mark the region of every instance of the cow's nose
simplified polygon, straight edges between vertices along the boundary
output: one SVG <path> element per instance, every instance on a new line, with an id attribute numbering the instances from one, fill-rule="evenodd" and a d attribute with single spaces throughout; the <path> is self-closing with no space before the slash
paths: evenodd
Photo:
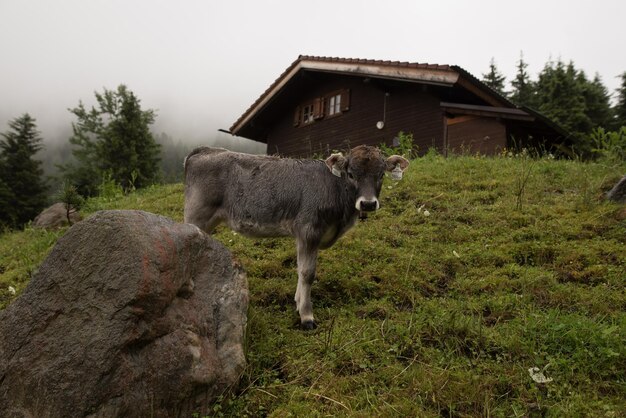
<path id="1" fill-rule="evenodd" d="M 377 210 L 378 206 L 378 202 L 375 200 L 370 201 L 362 200 L 360 203 L 360 210 L 363 211 L 369 212 Z"/>

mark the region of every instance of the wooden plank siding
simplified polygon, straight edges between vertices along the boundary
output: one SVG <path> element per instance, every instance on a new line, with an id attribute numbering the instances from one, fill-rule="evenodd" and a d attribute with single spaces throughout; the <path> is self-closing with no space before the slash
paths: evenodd
<path id="1" fill-rule="evenodd" d="M 506 125 L 496 118 L 492 118 L 475 116 L 456 116 L 458 117 L 448 119 L 447 132 L 447 146 L 449 152 L 458 154 L 463 153 L 477 153 L 489 155 L 497 154 L 507 146 Z"/>
<path id="2" fill-rule="evenodd" d="M 310 83 L 297 94 L 302 99 L 302 103 L 294 103 L 291 110 L 285 111 L 272 125 L 267 134 L 268 153 L 299 157 L 308 157 L 314 155 L 325 155 L 334 150 L 344 151 L 359 144 L 376 145 L 383 143 L 391 145 L 394 137 L 401 131 L 414 134 L 414 142 L 421 154 L 425 153 L 431 146 L 442 150 L 444 123 L 439 98 L 419 85 L 404 84 L 400 88 L 365 82 L 363 77 L 359 77 L 325 74 L 312 77 Z M 350 109 L 339 115 L 322 118 L 304 126 L 294 126 L 294 114 L 298 105 L 344 89 L 350 89 Z M 384 129 L 377 129 L 376 123 L 385 119 Z M 389 94 L 385 104 L 385 92 Z"/>

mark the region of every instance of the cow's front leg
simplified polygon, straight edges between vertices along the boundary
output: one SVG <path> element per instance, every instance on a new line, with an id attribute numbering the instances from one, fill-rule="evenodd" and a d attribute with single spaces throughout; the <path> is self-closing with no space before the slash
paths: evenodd
<path id="1" fill-rule="evenodd" d="M 314 318 L 312 310 L 311 293 L 311 287 L 315 278 L 318 247 L 298 240 L 297 246 L 298 282 L 295 296 L 296 308 L 299 313 L 301 321 L 301 327 L 306 330 L 311 330 L 317 327 Z"/>

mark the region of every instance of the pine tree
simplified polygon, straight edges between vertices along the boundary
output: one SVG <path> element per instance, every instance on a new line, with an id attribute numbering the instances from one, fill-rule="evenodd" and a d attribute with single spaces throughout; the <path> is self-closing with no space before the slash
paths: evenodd
<path id="1" fill-rule="evenodd" d="M 485 84 L 502 95 L 506 96 L 504 89 L 505 80 L 505 76 L 501 74 L 497 68 L 494 57 L 490 62 L 489 72 L 486 74 L 482 74 L 483 79 L 482 80 Z"/>
<path id="2" fill-rule="evenodd" d="M 520 106 L 525 106 L 534 107 L 534 84 L 531 80 L 526 70 L 528 65 L 523 59 L 523 53 L 520 53 L 520 59 L 517 64 L 517 72 L 515 78 L 510 82 L 513 88 L 510 94 L 511 101 Z"/>
<path id="3" fill-rule="evenodd" d="M 127 190 L 144 187 L 159 181 L 160 177 L 159 156 L 160 147 L 155 141 L 149 129 L 155 118 L 155 112 L 151 110 L 142 110 L 139 99 L 125 85 L 121 85 L 114 91 L 105 89 L 103 93 L 94 93 L 99 106 L 87 110 L 82 102 L 75 108 L 69 110 L 79 119 L 73 125 L 74 134 L 70 139 L 70 143 L 74 145 L 73 154 L 77 164 L 62 167 L 67 179 L 77 186 L 81 194 L 89 195 L 94 194 L 103 178 L 109 178 Z"/>
<path id="4" fill-rule="evenodd" d="M 43 172 L 41 161 L 34 159 L 34 155 L 42 148 L 42 139 L 36 127 L 35 119 L 26 113 L 20 117 L 13 119 L 9 124 L 10 130 L 5 133 L 1 134 L 4 139 L 0 141 L 0 177 L 2 181 L 0 185 L 0 204 L 5 205 L 8 200 L 8 205 L 0 210 L 0 222 L 12 227 L 20 227 L 40 213 L 47 203 L 45 183 L 43 179 Z"/>
<path id="5" fill-rule="evenodd" d="M 538 110 L 556 122 L 578 140 L 582 140 L 582 133 L 587 133 L 591 131 L 592 123 L 589 117 L 585 114 L 586 106 L 582 86 L 577 79 L 577 73 L 571 61 L 567 66 L 560 59 L 556 64 L 552 62 L 546 63 L 538 78 L 536 93 L 537 104 Z"/>
<path id="6" fill-rule="evenodd" d="M 5 182 L 2 177 L 5 170 L 5 165 L 3 160 L 0 160 L 0 234 L 3 228 L 8 227 L 15 224 L 15 211 L 13 206 L 14 196 L 10 188 Z"/>
<path id="7" fill-rule="evenodd" d="M 598 127 L 609 128 L 611 123 L 611 115 L 610 96 L 606 87 L 602 82 L 599 74 L 596 74 L 593 80 L 589 81 L 586 77 L 584 72 L 580 71 L 577 78 L 581 88 L 585 104 L 585 113 L 590 120 L 592 130 Z"/>
<path id="8" fill-rule="evenodd" d="M 613 120 L 612 127 L 616 132 L 622 127 L 626 126 L 626 72 L 624 72 L 620 75 L 621 79 L 621 86 L 617 90 L 617 101 L 613 109 L 614 118 Z"/>
<path id="9" fill-rule="evenodd" d="M 71 214 L 76 211 L 78 211 L 84 202 L 83 198 L 78 192 L 75 186 L 69 183 L 70 182 L 65 182 L 62 186 L 61 190 L 57 194 L 57 199 L 64 205 L 66 212 L 66 218 L 68 222 L 68 225 L 72 226 Z"/>
<path id="10" fill-rule="evenodd" d="M 536 94 L 538 109 L 568 131 L 574 141 L 580 155 L 588 156 L 592 147 L 589 135 L 594 129 L 610 127 L 611 121 L 611 111 L 608 91 L 597 74 L 592 81 L 588 80 L 584 72 L 576 69 L 572 61 L 566 65 L 560 60 L 556 63 L 548 62 L 538 77 Z"/>

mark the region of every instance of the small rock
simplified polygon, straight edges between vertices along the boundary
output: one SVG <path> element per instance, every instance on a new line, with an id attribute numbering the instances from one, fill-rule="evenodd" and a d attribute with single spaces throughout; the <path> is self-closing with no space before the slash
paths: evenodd
<path id="1" fill-rule="evenodd" d="M 34 219 L 33 224 L 34 227 L 51 229 L 58 228 L 68 225 L 67 210 L 64 203 L 56 203 L 44 210 Z M 80 222 L 82 218 L 76 209 L 70 207 L 70 219 L 72 224 Z"/>
<path id="2" fill-rule="evenodd" d="M 622 204 L 626 203 L 626 174 L 621 179 L 607 194 L 607 199 L 608 199 L 617 203 L 622 203 Z"/>

